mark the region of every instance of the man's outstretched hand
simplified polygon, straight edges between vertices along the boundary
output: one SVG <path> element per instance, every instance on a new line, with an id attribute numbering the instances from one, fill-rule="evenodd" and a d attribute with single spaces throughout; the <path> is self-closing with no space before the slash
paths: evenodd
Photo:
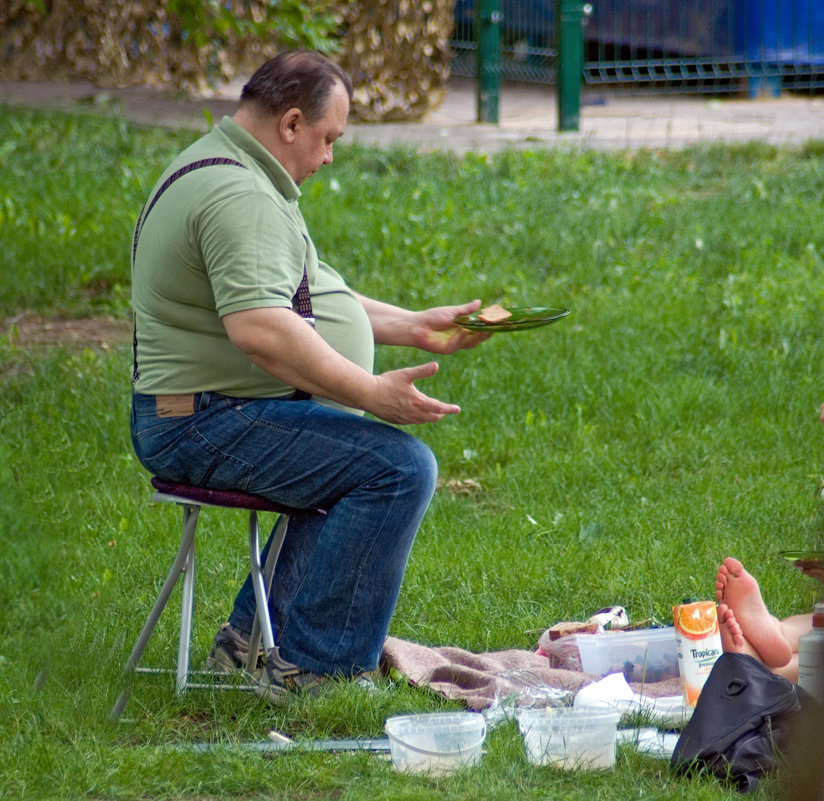
<path id="1" fill-rule="evenodd" d="M 441 401 L 424 394 L 415 387 L 414 382 L 434 375 L 438 369 L 437 362 L 430 362 L 425 364 L 391 371 L 375 376 L 374 392 L 365 410 L 387 422 L 397 424 L 419 424 L 438 421 L 447 414 L 456 414 L 461 411 L 459 406 Z"/>

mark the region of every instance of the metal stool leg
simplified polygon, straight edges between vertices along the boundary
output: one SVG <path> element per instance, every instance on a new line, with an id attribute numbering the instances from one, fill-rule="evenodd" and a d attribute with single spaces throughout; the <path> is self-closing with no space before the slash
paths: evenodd
<path id="1" fill-rule="evenodd" d="M 195 544 L 193 538 L 183 569 L 183 577 L 180 628 L 176 677 L 176 695 L 181 695 L 187 688 L 189 676 L 191 640 L 194 608 L 195 576 Z M 184 510 L 184 528 L 191 514 L 197 516 L 200 507 L 185 505 Z"/>
<path id="2" fill-rule="evenodd" d="M 124 675 L 127 681 L 110 713 L 110 719 L 116 720 L 121 716 L 129 697 L 128 676 L 135 671 L 151 636 L 175 586 L 189 559 L 193 559 L 193 545 L 199 510 L 199 505 L 186 505 L 184 511 L 183 535 L 181 544 L 172 566 L 124 668 Z"/>
<path id="3" fill-rule="evenodd" d="M 256 659 L 258 632 L 254 630 L 259 628 L 263 641 L 264 650 L 267 655 L 275 648 L 274 634 L 268 607 L 268 593 L 271 589 L 271 580 L 268 588 L 264 581 L 263 573 L 260 563 L 259 529 L 256 512 L 251 512 L 249 523 L 250 572 L 255 593 L 257 613 L 250 642 L 249 659 L 250 664 L 254 653 Z M 276 527 L 267 560 L 267 567 L 272 573 L 283 543 L 288 525 L 288 516 L 282 515 Z"/>
<path id="4" fill-rule="evenodd" d="M 267 600 L 265 605 L 267 619 L 269 617 L 268 608 L 268 600 L 271 595 L 272 590 L 274 569 L 282 548 L 289 522 L 289 516 L 283 513 L 278 519 L 263 571 L 264 593 Z M 255 574 L 260 572 L 259 532 L 257 528 L 257 518 L 253 522 L 251 516 L 253 511 L 250 515 L 250 572 L 254 586 L 256 581 Z M 256 667 L 257 657 L 261 636 L 260 619 L 256 614 L 250 638 L 250 642 L 246 670 L 251 673 Z M 268 625 L 271 631 L 271 618 Z M 267 653 L 268 649 L 264 641 L 264 646 Z M 254 524 L 256 531 L 251 531 Z"/>

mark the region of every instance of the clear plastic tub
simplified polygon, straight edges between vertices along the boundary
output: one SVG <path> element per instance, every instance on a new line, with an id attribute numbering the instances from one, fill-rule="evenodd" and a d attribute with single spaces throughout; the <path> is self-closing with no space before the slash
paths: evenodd
<path id="1" fill-rule="evenodd" d="M 385 729 L 389 739 L 392 764 L 396 770 L 409 772 L 441 774 L 451 772 L 461 767 L 477 764 L 482 755 L 482 748 L 486 735 L 486 725 L 483 715 L 473 712 L 456 712 L 452 713 L 432 713 L 394 716 L 387 719 Z"/>
<path id="2" fill-rule="evenodd" d="M 610 631 L 598 634 L 577 635 L 575 641 L 579 651 L 583 671 L 599 677 L 618 672 L 623 673 L 628 682 L 655 682 L 679 677 L 677 650 L 674 626 L 632 631 Z"/>
<path id="3" fill-rule="evenodd" d="M 613 767 L 615 761 L 617 725 L 621 715 L 616 711 L 566 708 L 526 709 L 518 715 L 518 726 L 524 738 L 527 757 L 532 764 L 567 769 L 608 769 Z"/>

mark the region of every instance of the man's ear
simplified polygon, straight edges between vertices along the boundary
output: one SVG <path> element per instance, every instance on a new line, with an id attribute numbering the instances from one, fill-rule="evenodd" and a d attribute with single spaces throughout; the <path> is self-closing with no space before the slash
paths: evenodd
<path id="1" fill-rule="evenodd" d="M 289 143 L 293 142 L 300 128 L 305 124 L 305 120 L 301 110 L 295 107 L 288 110 L 281 116 L 279 124 L 279 132 L 283 141 Z"/>

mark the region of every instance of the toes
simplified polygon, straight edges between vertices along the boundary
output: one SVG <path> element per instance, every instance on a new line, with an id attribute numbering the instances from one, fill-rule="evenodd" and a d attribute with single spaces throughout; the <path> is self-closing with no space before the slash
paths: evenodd
<path id="1" fill-rule="evenodd" d="M 717 607 L 717 617 L 719 624 L 727 625 L 727 619 L 731 614 L 731 609 L 727 605 L 723 603 L 719 603 Z"/>
<path id="2" fill-rule="evenodd" d="M 723 600 L 724 594 L 729 578 L 729 574 L 727 569 L 723 563 L 718 570 L 715 583 L 716 595 L 716 599 L 719 601 Z"/>
<path id="3" fill-rule="evenodd" d="M 728 574 L 734 577 L 740 576 L 744 571 L 745 573 L 743 565 L 740 561 L 732 557 L 727 557 L 722 564 L 722 568 L 724 568 Z"/>
<path id="4" fill-rule="evenodd" d="M 740 633 L 740 626 L 735 617 L 733 610 L 724 603 L 718 605 L 717 613 L 718 620 L 720 625 L 725 625 L 732 631 L 738 630 Z"/>

